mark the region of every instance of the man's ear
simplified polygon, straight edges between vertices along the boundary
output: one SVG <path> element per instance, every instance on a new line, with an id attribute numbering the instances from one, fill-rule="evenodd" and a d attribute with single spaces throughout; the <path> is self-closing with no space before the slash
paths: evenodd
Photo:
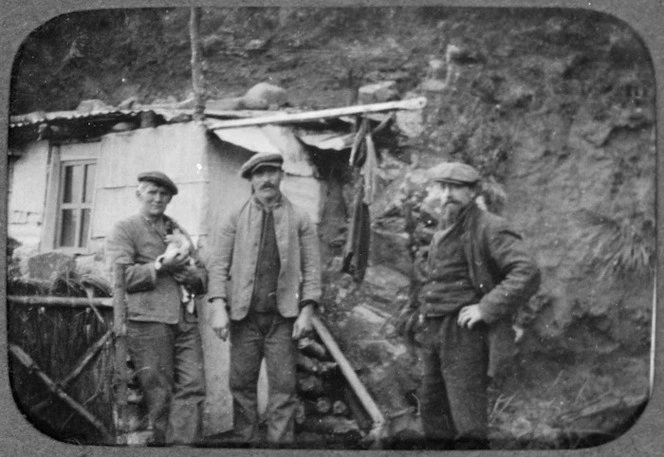
<path id="1" fill-rule="evenodd" d="M 141 192 L 139 192 L 141 191 L 137 188 L 135 192 L 136 196 L 136 197 L 140 197 Z"/>

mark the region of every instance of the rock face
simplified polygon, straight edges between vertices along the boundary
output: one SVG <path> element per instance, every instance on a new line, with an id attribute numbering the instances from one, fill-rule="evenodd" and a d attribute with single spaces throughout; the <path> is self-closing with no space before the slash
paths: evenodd
<path id="1" fill-rule="evenodd" d="M 473 59 L 434 60 L 420 87 L 408 94 L 425 94 L 429 101 L 418 122 L 398 122 L 407 144 L 398 149 L 402 166 L 394 167 L 387 147 L 382 151 L 380 191 L 370 207 L 372 219 L 370 263 L 363 284 L 353 284 L 341 276 L 326 285 L 337 335 L 364 380 L 388 412 L 395 413 L 411 406 L 408 395 L 417 391 L 419 371 L 416 357 L 393 332 L 393 318 L 408 299 L 413 249 L 425 247 L 435 224 L 435 216 L 426 204 L 427 187 L 426 170 L 446 160 L 465 161 L 480 170 L 484 180 L 483 205 L 507 218 L 523 235 L 542 271 L 542 285 L 538 293 L 516 313 L 519 354 L 513 363 L 534 366 L 545 360 L 593 360 L 599 355 L 615 359 L 624 354 L 640 354 L 639 368 L 644 366 L 650 341 L 650 316 L 653 290 L 655 162 L 652 98 L 643 95 L 653 87 L 653 76 L 642 49 L 629 67 L 612 62 L 618 45 L 606 46 L 589 39 L 573 46 L 559 40 L 561 35 L 578 32 L 576 24 L 563 20 L 550 30 L 546 28 L 526 41 L 554 43 L 562 55 L 535 53 L 525 45 L 487 33 L 475 49 L 462 51 Z M 546 442 L 561 434 L 552 421 L 529 424 L 528 437 Z M 647 377 L 635 376 L 634 383 L 616 371 L 617 392 L 646 389 Z M 507 386 L 520 386 L 516 367 L 504 367 L 500 382 Z M 501 433 L 504 417 L 493 417 L 496 433 Z M 446 64 L 455 77 L 443 81 Z M 544 376 L 532 382 L 545 384 L 554 380 Z M 489 55 L 484 48 L 491 39 L 496 40 Z M 512 435 L 522 424 L 509 424 Z M 627 47 L 623 33 L 620 47 Z"/>

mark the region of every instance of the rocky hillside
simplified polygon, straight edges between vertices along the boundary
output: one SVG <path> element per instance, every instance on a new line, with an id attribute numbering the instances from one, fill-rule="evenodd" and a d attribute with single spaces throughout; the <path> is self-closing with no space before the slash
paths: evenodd
<path id="1" fill-rule="evenodd" d="M 587 11 L 407 8 L 313 9 L 278 8 L 204 9 L 201 26 L 206 92 L 210 99 L 235 97 L 260 81 L 286 88 L 291 106 L 310 109 L 353 104 L 358 87 L 389 82 L 390 98 L 428 97 L 428 104 L 421 116 L 400 125 L 397 141 L 380 146 L 379 191 L 371 207 L 372 241 L 369 268 L 361 285 L 340 272 L 339 239 L 326 239 L 325 307 L 333 330 L 369 388 L 390 416 L 411 418 L 417 403 L 417 359 L 392 332 L 392 318 L 408 298 L 411 243 L 426 245 L 427 213 L 421 204 L 426 194 L 424 171 L 442 161 L 451 159 L 470 162 L 483 173 L 487 206 L 510 219 L 522 231 L 543 272 L 543 284 L 538 294 L 517 314 L 519 356 L 495 379 L 492 428 L 495 441 L 506 447 L 579 446 L 597 442 L 578 431 L 592 429 L 605 439 L 624 430 L 647 389 L 654 256 L 654 77 L 648 53 L 634 33 L 618 20 Z M 16 114 L 39 110 L 74 109 L 82 99 L 100 99 L 113 106 L 133 97 L 142 104 L 187 101 L 191 96 L 190 48 L 187 9 L 114 11 L 67 15 L 45 25 L 27 39 L 17 58 L 10 109 Z M 346 181 L 329 202 L 347 218 L 352 199 L 352 182 Z M 412 208 L 415 224 L 409 224 L 403 207 Z M 417 433 L 417 426 L 403 425 L 404 432 Z"/>

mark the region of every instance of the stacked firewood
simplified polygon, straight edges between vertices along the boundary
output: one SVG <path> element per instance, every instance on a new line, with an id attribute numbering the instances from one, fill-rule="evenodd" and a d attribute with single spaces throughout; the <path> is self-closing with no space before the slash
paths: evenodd
<path id="1" fill-rule="evenodd" d="M 356 418 L 356 410 L 362 409 L 358 402 L 335 361 L 334 361 L 324 345 L 314 337 L 309 337 L 299 340 L 299 351 L 297 363 L 299 406 L 296 418 L 296 429 L 300 432 L 311 433 L 334 438 L 360 438 L 363 434 L 362 428 Z"/>

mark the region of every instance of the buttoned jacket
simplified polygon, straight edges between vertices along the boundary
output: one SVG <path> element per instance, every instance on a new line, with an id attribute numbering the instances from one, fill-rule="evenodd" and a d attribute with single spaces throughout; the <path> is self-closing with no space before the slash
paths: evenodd
<path id="1" fill-rule="evenodd" d="M 471 281 L 480 299 L 478 304 L 482 312 L 484 321 L 489 326 L 488 337 L 489 361 L 488 372 L 491 377 L 495 375 L 516 350 L 512 325 L 512 318 L 519 307 L 527 303 L 531 296 L 537 292 L 541 279 L 539 268 L 527 251 L 520 234 L 513 230 L 504 218 L 483 210 L 472 203 L 463 220 L 463 228 L 461 238 Z M 442 232 L 434 233 L 430 246 L 430 252 L 439 243 Z M 421 279 L 426 280 L 426 271 Z"/>
<path id="2" fill-rule="evenodd" d="M 263 212 L 261 205 L 253 195 L 240 209 L 232 211 L 215 236 L 213 247 L 208 263 L 210 276 L 208 299 L 221 298 L 225 299 L 230 309 L 231 320 L 241 320 L 247 315 L 253 293 L 256 268 L 258 262 Z M 280 200 L 274 208 L 274 225 L 280 264 L 276 294 L 277 306 L 281 315 L 288 318 L 299 315 L 299 304 L 306 300 L 319 301 L 321 293 L 320 280 L 320 262 L 318 240 L 316 228 L 306 213 L 293 204 L 282 194 Z"/>
<path id="3" fill-rule="evenodd" d="M 117 263 L 126 264 L 125 277 L 125 287 L 128 312 L 127 316 L 129 320 L 159 322 L 174 324 L 178 322 L 182 314 L 182 299 L 180 286 L 168 272 L 157 272 L 154 263 L 157 257 L 165 252 L 167 244 L 162 233 L 141 214 L 135 214 L 115 224 L 106 241 L 106 251 L 110 269 Z M 204 294 L 207 281 L 207 271 L 198 256 L 198 252 L 192 254 L 197 266 L 195 278 L 188 286 L 195 294 Z M 175 228 L 179 228 L 191 241 L 188 234 L 172 219 L 164 216 Z"/>
<path id="4" fill-rule="evenodd" d="M 472 202 L 464 222 L 464 229 L 461 237 L 472 283 L 481 297 L 479 304 L 486 322 L 490 324 L 513 315 L 519 305 L 525 304 L 538 289 L 540 284 L 540 271 L 533 259 L 527 252 L 521 236 L 511 228 L 505 219 L 481 209 Z"/>

